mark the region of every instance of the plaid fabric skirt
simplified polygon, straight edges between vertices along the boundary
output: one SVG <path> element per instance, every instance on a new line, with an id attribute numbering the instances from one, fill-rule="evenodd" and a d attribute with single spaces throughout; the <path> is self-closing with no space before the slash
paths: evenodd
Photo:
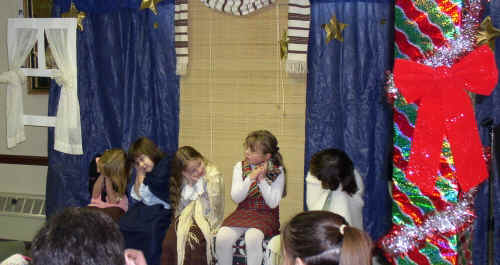
<path id="1" fill-rule="evenodd" d="M 280 224 L 279 221 L 279 209 L 277 208 L 268 210 L 266 209 L 244 209 L 238 208 L 229 216 L 223 222 L 222 226 L 235 227 L 255 228 L 260 230 L 264 233 L 265 237 L 270 237 L 274 235 L 279 233 Z"/>

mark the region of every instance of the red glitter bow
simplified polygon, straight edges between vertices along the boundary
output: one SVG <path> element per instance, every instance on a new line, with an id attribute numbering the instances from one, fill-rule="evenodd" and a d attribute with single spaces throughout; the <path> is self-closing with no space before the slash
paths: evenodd
<path id="1" fill-rule="evenodd" d="M 456 176 L 461 189 L 467 191 L 487 179 L 488 173 L 482 153 L 482 148 L 474 116 L 474 112 L 469 98 L 465 90 L 484 95 L 489 95 L 493 90 L 497 82 L 498 74 L 493 54 L 489 47 L 485 45 L 473 51 L 449 68 L 444 66 L 435 68 L 407 60 L 397 59 L 394 68 L 394 80 L 396 86 L 409 104 L 417 101 L 419 107 L 413 137 L 410 156 L 406 174 L 407 178 L 417 185 L 423 193 L 431 194 L 435 186 L 434 176 L 438 174 L 443 137 L 447 138 L 450 144 L 456 170 Z"/>

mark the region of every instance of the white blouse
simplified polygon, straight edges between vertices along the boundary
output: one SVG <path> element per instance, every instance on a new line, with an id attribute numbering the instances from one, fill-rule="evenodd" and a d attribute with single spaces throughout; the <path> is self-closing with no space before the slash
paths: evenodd
<path id="1" fill-rule="evenodd" d="M 190 203 L 197 200 L 201 202 L 203 213 L 213 231 L 216 231 L 222 222 L 224 214 L 224 187 L 223 176 L 213 164 L 207 162 L 205 176 L 201 177 L 195 184 L 191 186 L 184 182 L 181 188 L 181 195 L 178 207 L 176 211 L 176 216 L 179 216 Z"/>
<path id="2" fill-rule="evenodd" d="M 275 208 L 278 206 L 283 194 L 285 182 L 285 178 L 282 166 L 280 168 L 280 173 L 278 177 L 270 184 L 266 181 L 261 181 L 257 184 L 266 204 L 271 208 Z M 243 180 L 242 163 L 240 160 L 233 168 L 233 174 L 231 192 L 231 196 L 234 202 L 239 203 L 243 201 L 247 197 L 248 193 L 252 180 L 248 177 Z"/>
<path id="3" fill-rule="evenodd" d="M 320 180 L 308 172 L 306 179 L 307 194 L 306 199 L 307 206 L 309 210 L 325 210 L 333 212 L 343 216 L 350 225 L 363 230 L 363 218 L 362 211 L 364 203 L 363 198 L 364 186 L 361 177 L 357 171 L 355 171 L 355 179 L 358 189 L 356 193 L 351 196 L 342 190 L 341 183 L 336 190 L 323 189 Z M 332 193 L 329 205 L 324 205 L 327 201 L 330 192 Z"/>
<path id="4" fill-rule="evenodd" d="M 137 201 L 143 202 L 145 205 L 150 206 L 157 204 L 162 204 L 165 209 L 169 209 L 171 208 L 169 204 L 155 196 L 150 190 L 148 186 L 143 183 L 141 183 L 139 187 L 139 193 L 140 195 L 137 194 L 134 187 L 138 184 L 134 184 L 131 190 L 130 194 L 133 199 Z"/>

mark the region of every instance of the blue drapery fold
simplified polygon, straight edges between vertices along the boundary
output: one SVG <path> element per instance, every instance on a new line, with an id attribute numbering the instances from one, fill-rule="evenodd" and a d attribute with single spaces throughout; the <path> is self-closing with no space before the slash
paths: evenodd
<path id="1" fill-rule="evenodd" d="M 392 123 L 390 106 L 386 103 L 384 90 L 385 76 L 384 72 L 391 69 L 393 49 L 393 14 L 393 1 L 311 1 L 311 21 L 308 60 L 308 69 L 306 119 L 305 171 L 307 173 L 309 160 L 315 152 L 331 147 L 342 149 L 350 156 L 356 168 L 363 177 L 365 187 L 363 219 L 365 229 L 375 240 L 384 235 L 390 228 L 391 202 L 388 190 L 389 178 Z M 322 24 L 327 24 L 334 14 L 341 23 L 349 24 L 342 33 L 344 41 L 333 40 L 327 44 Z"/>
<path id="2" fill-rule="evenodd" d="M 474 224 L 473 249 L 473 264 L 488 264 L 488 230 L 489 208 L 489 199 L 491 195 L 493 199 L 492 211 L 493 211 L 494 224 L 492 234 L 489 235 L 493 237 L 493 251 L 492 264 L 500 264 L 500 179 L 499 168 L 495 165 L 500 162 L 500 157 L 496 157 L 496 161 L 493 161 L 493 169 L 489 171 L 494 174 L 486 181 L 479 186 L 479 190 L 475 202 L 476 219 Z M 486 120 L 492 120 L 491 128 L 500 127 L 500 86 L 498 83 L 492 94 L 488 97 L 480 96 L 476 96 L 475 112 L 483 146 L 491 146 L 491 138 L 488 127 L 483 126 Z M 484 16 L 491 16 L 493 23 L 496 28 L 500 28 L 500 0 L 492 0 L 486 7 Z M 499 41 L 495 41 L 495 57 L 497 66 L 500 70 L 500 55 L 498 52 L 500 49 Z M 490 183 L 493 187 L 494 193 L 490 194 L 489 187 Z M 497 150 L 500 142 L 496 142 Z"/>
<path id="3" fill-rule="evenodd" d="M 65 207 L 86 205 L 89 201 L 88 184 L 88 167 L 93 156 L 109 148 L 122 148 L 126 150 L 135 139 L 141 136 L 147 136 L 157 143 L 163 151 L 171 154 L 178 148 L 179 110 L 179 78 L 175 75 L 174 20 L 174 3 L 164 3 L 158 6 L 159 15 L 155 15 L 148 10 L 119 9 L 106 13 L 88 13 L 84 21 L 84 31 L 78 33 L 77 39 L 78 73 L 78 94 L 81 112 L 82 133 L 84 154 L 79 156 L 65 154 L 53 150 L 54 138 L 54 129 L 49 127 L 48 148 L 49 165 L 47 176 L 46 197 L 47 212 L 48 216 Z M 60 88 L 53 82 L 49 98 L 49 115 L 56 115 Z M 64 10 L 64 6 L 57 6 L 58 2 L 70 1 L 56 1 L 55 13 L 56 17 Z M 119 3 L 124 1 L 88 1 L 87 4 L 108 3 L 112 2 Z"/>

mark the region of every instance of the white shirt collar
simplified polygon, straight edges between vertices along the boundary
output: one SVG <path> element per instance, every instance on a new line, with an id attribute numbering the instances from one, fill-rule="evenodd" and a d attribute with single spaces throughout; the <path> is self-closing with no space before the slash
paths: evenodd
<path id="1" fill-rule="evenodd" d="M 189 200 L 192 201 L 197 199 L 203 194 L 204 190 L 204 180 L 205 179 L 201 178 L 193 185 L 185 185 L 181 193 L 181 197 L 185 200 Z"/>

